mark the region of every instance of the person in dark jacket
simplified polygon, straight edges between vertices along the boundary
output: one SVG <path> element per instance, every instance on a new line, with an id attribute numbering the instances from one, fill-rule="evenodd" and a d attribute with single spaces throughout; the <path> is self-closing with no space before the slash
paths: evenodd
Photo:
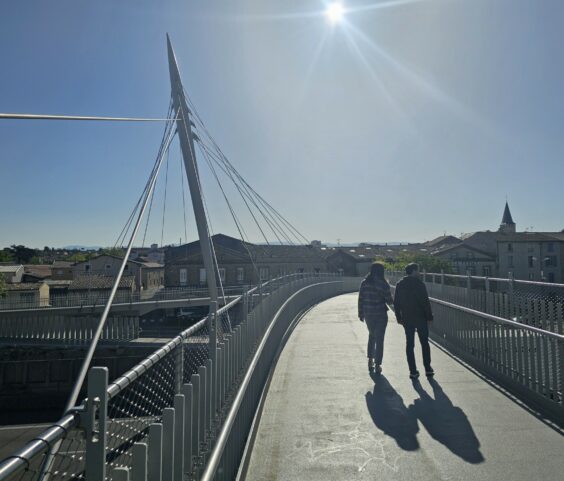
<path id="1" fill-rule="evenodd" d="M 434 320 L 426 287 L 419 277 L 419 268 L 417 264 L 413 263 L 406 266 L 406 276 L 397 283 L 394 298 L 394 307 L 396 318 L 399 324 L 403 325 L 406 336 L 406 353 L 410 374 L 410 378 L 415 379 L 419 377 L 414 354 L 415 332 L 417 332 L 421 345 L 426 376 L 433 376 L 434 372 L 431 366 L 431 358 L 428 337 L 428 324 Z"/>
<path id="2" fill-rule="evenodd" d="M 388 304 L 393 306 L 393 301 L 389 284 L 384 277 L 384 265 L 379 263 L 373 263 L 370 272 L 362 282 L 360 286 L 358 302 L 358 316 L 361 321 L 366 323 L 369 332 L 369 336 L 367 349 L 368 365 L 369 372 L 374 373 L 374 372 L 381 373 L 382 369 L 383 350 L 385 331 L 387 326 L 388 317 L 387 319 Z"/>

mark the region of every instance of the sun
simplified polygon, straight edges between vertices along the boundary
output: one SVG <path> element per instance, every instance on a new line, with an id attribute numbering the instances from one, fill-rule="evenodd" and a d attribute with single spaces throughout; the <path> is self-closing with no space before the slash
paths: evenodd
<path id="1" fill-rule="evenodd" d="M 327 6 L 325 13 L 326 17 L 330 24 L 335 25 L 341 22 L 343 19 L 345 11 L 343 5 L 338 2 L 334 2 Z"/>

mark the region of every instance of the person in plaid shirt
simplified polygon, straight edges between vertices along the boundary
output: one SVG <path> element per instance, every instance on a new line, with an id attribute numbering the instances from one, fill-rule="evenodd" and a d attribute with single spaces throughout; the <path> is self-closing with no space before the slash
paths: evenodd
<path id="1" fill-rule="evenodd" d="M 370 272 L 362 282 L 360 286 L 358 302 L 358 316 L 361 322 L 365 322 L 369 332 L 367 351 L 368 363 L 368 368 L 370 373 L 382 373 L 382 367 L 381 367 L 383 356 L 384 338 L 388 320 L 387 315 L 388 305 L 393 306 L 393 301 L 389 284 L 384 277 L 385 268 L 383 264 L 376 262 L 372 264 Z"/>

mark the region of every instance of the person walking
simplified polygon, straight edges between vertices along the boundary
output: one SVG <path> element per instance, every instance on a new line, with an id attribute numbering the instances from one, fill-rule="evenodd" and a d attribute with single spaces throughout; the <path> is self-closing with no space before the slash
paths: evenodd
<path id="1" fill-rule="evenodd" d="M 428 327 L 433 319 L 432 311 L 426 287 L 419 276 L 419 265 L 412 263 L 405 267 L 406 276 L 397 283 L 394 298 L 394 308 L 397 321 L 404 327 L 406 338 L 406 353 L 411 379 L 417 379 L 419 376 L 414 355 L 415 333 L 417 331 L 422 350 L 423 362 L 426 375 L 430 377 L 435 374 L 431 366 L 431 357 L 428 336 Z"/>
<path id="2" fill-rule="evenodd" d="M 382 373 L 382 365 L 384 342 L 384 338 L 388 320 L 387 315 L 388 305 L 392 306 L 393 302 L 390 287 L 384 276 L 385 269 L 383 264 L 375 262 L 371 266 L 370 272 L 362 282 L 360 286 L 358 302 L 358 316 L 361 322 L 365 322 L 369 332 L 368 344 L 367 346 L 368 368 L 370 373 Z"/>

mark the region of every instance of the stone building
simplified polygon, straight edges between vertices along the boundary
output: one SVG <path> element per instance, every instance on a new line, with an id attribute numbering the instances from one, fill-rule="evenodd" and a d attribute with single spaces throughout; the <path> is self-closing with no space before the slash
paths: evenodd
<path id="1" fill-rule="evenodd" d="M 157 289 L 164 284 L 164 266 L 160 264 L 152 262 L 142 262 L 129 260 L 125 267 L 124 276 L 130 276 L 134 277 L 137 289 L 142 290 Z M 111 277 L 116 277 L 123 259 L 112 255 L 102 254 L 86 261 L 77 263 L 72 267 L 74 279 L 85 276 L 94 275 L 99 275 Z"/>
<path id="2" fill-rule="evenodd" d="M 327 272 L 326 256 L 321 249 L 310 245 L 260 245 L 244 242 L 238 239 L 221 234 L 212 235 L 212 241 L 216 255 L 220 278 L 223 285 L 247 285 L 274 278 L 282 275 L 294 273 L 312 273 Z M 207 285 L 207 273 L 204 268 L 199 240 L 191 243 L 176 247 L 167 247 L 165 253 L 165 287 L 198 286 Z"/>
<path id="3" fill-rule="evenodd" d="M 14 309 L 44 307 L 49 305 L 50 295 L 49 286 L 44 282 L 21 282 L 17 283 L 7 283 L 5 286 L 5 291 L 0 298 L 0 309 Z"/>

